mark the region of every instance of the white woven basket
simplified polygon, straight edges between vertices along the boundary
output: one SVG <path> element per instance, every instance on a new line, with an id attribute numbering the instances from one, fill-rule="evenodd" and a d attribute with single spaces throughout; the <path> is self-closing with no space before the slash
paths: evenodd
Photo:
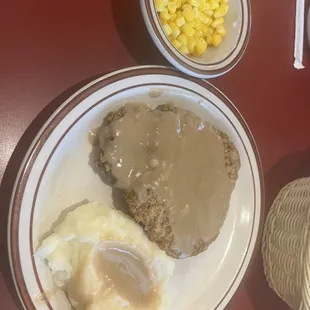
<path id="1" fill-rule="evenodd" d="M 264 263 L 265 273 L 270 286 L 293 310 L 310 310 L 310 208 L 310 178 L 303 178 L 290 183 L 281 190 L 274 202 L 269 213 L 265 224 L 262 249 Z"/>

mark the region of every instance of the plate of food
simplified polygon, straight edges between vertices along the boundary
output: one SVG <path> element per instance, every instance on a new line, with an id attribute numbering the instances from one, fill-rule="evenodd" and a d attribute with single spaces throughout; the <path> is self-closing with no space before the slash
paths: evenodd
<path id="1" fill-rule="evenodd" d="M 8 231 L 9 255 L 14 282 L 24 309 L 54 310 L 81 309 L 136 309 L 216 310 L 224 309 L 242 280 L 250 262 L 257 241 L 263 200 L 263 183 L 260 162 L 254 140 L 245 122 L 235 107 L 222 93 L 207 82 L 189 77 L 173 69 L 162 67 L 146 66 L 126 69 L 109 74 L 95 80 L 81 89 L 62 104 L 46 122 L 36 136 L 21 165 L 12 194 Z"/>

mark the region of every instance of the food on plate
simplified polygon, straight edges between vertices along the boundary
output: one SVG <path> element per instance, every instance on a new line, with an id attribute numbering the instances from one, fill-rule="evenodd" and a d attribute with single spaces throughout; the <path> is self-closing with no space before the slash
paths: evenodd
<path id="1" fill-rule="evenodd" d="M 218 47 L 222 42 L 223 38 L 226 34 L 226 30 L 224 26 L 224 18 L 228 11 L 229 7 L 227 3 L 229 0 L 155 0 L 155 8 L 158 14 L 162 29 L 173 45 L 176 48 L 184 55 L 189 55 L 200 56 L 204 54 L 209 46 Z"/>
<path id="2" fill-rule="evenodd" d="M 174 261 L 166 255 L 164 251 L 160 250 L 156 244 L 149 241 L 142 228 L 129 217 L 121 212 L 98 203 L 92 202 L 77 208 L 68 214 L 62 223 L 54 229 L 53 233 L 43 241 L 35 255 L 42 259 L 46 259 L 56 284 L 66 292 L 76 309 L 94 310 L 108 309 L 115 310 L 122 309 L 147 310 L 170 309 L 169 298 L 166 292 L 166 285 L 174 270 Z"/>
<path id="3" fill-rule="evenodd" d="M 169 104 L 158 106 L 155 110 L 144 104 L 127 104 L 119 110 L 111 113 L 107 116 L 99 132 L 99 144 L 100 152 L 97 162 L 97 167 L 102 176 L 114 186 L 123 190 L 131 214 L 137 222 L 141 224 L 151 240 L 156 242 L 168 255 L 178 259 L 196 255 L 205 250 L 215 240 L 219 233 L 227 213 L 231 195 L 237 178 L 240 165 L 239 153 L 233 144 L 225 134 L 189 111 Z"/>

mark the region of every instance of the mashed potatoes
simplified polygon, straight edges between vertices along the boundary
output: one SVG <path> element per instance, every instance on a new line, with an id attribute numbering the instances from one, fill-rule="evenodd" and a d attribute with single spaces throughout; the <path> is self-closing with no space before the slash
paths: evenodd
<path id="1" fill-rule="evenodd" d="M 169 299 L 166 293 L 166 285 L 172 274 L 174 267 L 174 261 L 170 258 L 155 244 L 149 241 L 142 228 L 121 212 L 94 202 L 79 207 L 67 215 L 65 219 L 54 231 L 52 235 L 45 239 L 35 254 L 42 259 L 46 259 L 57 286 L 64 289 L 67 293 L 73 305 L 78 309 L 84 309 L 88 310 L 103 309 L 115 310 L 120 309 L 138 310 L 155 309 L 170 309 Z"/>

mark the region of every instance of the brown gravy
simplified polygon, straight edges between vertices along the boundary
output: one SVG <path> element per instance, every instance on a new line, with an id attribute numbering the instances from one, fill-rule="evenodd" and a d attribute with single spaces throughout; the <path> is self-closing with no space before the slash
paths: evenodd
<path id="1" fill-rule="evenodd" d="M 99 144 L 104 153 L 104 159 L 110 163 L 112 172 L 117 181 L 116 186 L 122 189 L 133 189 L 141 203 L 146 202 L 148 198 L 148 189 L 152 189 L 157 195 L 158 201 L 165 202 L 170 213 L 172 231 L 174 235 L 173 247 L 182 251 L 183 257 L 190 256 L 196 244 L 202 240 L 206 242 L 212 240 L 217 236 L 226 216 L 231 194 L 235 185 L 226 174 L 223 143 L 215 133 L 211 124 L 203 121 L 191 112 L 177 107 L 175 112 L 170 111 L 152 110 L 146 105 L 128 104 L 124 107 L 126 112 L 123 117 L 102 128 L 99 135 Z"/>

